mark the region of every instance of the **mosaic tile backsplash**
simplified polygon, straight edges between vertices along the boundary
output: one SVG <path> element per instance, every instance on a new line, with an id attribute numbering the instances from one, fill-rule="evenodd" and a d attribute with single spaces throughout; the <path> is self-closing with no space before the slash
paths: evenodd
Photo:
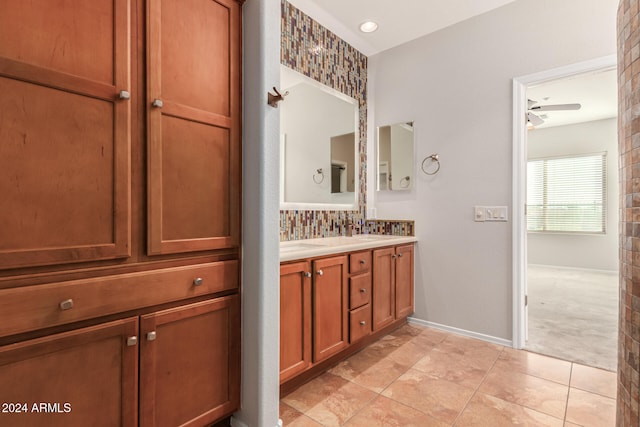
<path id="1" fill-rule="evenodd" d="M 356 231 L 382 234 L 413 235 L 413 221 L 396 221 L 366 220 L 366 196 L 367 164 L 366 160 L 367 138 L 366 124 L 367 120 L 367 57 L 346 42 L 286 1 L 281 1 L 281 64 L 355 99 L 359 102 L 359 156 L 360 162 L 358 210 L 344 211 L 280 210 L 280 241 L 337 236 L 343 234 L 349 221 L 357 227 Z"/>

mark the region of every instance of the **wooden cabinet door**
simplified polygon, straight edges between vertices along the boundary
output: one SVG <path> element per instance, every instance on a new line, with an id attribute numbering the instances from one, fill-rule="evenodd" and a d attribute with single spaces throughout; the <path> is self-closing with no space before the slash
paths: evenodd
<path id="1" fill-rule="evenodd" d="M 396 249 L 396 262 L 395 285 L 395 308 L 396 318 L 400 318 L 405 317 L 413 313 L 414 309 L 414 294 L 413 290 L 414 276 L 414 247 L 412 243 L 411 245 L 398 246 Z"/>
<path id="2" fill-rule="evenodd" d="M 62 2 L 38 0 L 3 2 L 0 8 L 0 186 L 3 207 L 0 211 L 0 269 L 127 257 L 130 252 L 130 131 L 131 113 L 130 100 L 122 91 L 130 92 L 130 5 L 128 0 L 69 0 Z"/>
<path id="3" fill-rule="evenodd" d="M 241 83 L 241 2 L 234 0 L 149 0 L 147 33 L 148 61 L 147 109 L 148 115 L 148 253 L 162 254 L 235 247 L 239 244 L 240 217 Z"/>
<path id="4" fill-rule="evenodd" d="M 136 336 L 138 331 L 138 318 L 130 318 L 0 347 L 0 400 L 7 411 L 0 412 L 0 426 L 102 426 L 106 427 L 119 426 L 133 427 L 137 425 L 138 346 L 127 338 Z"/>
<path id="5" fill-rule="evenodd" d="M 285 264 L 280 267 L 280 383 L 307 369 L 311 362 L 311 316 L 311 271 L 309 262 L 301 262 L 293 264 Z"/>
<path id="6" fill-rule="evenodd" d="M 375 331 L 393 322 L 395 318 L 395 281 L 396 257 L 394 248 L 385 248 L 373 250 L 373 330 Z"/>
<path id="7" fill-rule="evenodd" d="M 314 333 L 313 340 L 314 344 L 313 348 L 314 362 L 323 360 L 345 348 L 348 344 L 348 303 L 347 274 L 348 256 L 339 256 L 313 261 L 313 268 L 314 283 L 313 288 L 313 329 Z"/>
<path id="8" fill-rule="evenodd" d="M 221 417 L 238 409 L 240 400 L 240 326 L 239 297 L 234 295 L 166 310 L 143 316 L 141 320 L 140 377 L 140 425 L 144 427 L 154 426 L 196 426 L 209 425 Z"/>

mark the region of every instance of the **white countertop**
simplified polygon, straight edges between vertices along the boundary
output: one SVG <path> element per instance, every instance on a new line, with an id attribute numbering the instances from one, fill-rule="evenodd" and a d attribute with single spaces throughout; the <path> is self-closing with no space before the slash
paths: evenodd
<path id="1" fill-rule="evenodd" d="M 403 236 L 363 234 L 350 237 L 343 236 L 300 240 L 280 242 L 280 262 L 341 253 L 380 247 L 416 242 L 417 240 L 415 236 Z"/>

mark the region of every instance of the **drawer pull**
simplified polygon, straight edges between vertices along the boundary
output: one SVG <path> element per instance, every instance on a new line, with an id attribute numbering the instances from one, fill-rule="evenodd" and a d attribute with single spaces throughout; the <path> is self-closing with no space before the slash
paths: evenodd
<path id="1" fill-rule="evenodd" d="M 366 321 L 364 320 L 362 320 L 358 323 L 361 323 L 359 324 L 363 326 L 366 325 Z"/>
<path id="2" fill-rule="evenodd" d="M 131 99 L 130 98 L 130 94 L 129 92 L 125 90 L 121 90 L 119 93 L 119 98 L 125 100 Z"/>
<path id="3" fill-rule="evenodd" d="M 127 338 L 127 346 L 135 346 L 137 343 L 137 336 L 132 336 Z"/>
<path id="4" fill-rule="evenodd" d="M 365 288 L 361 288 L 360 291 L 360 292 L 364 294 L 365 292 L 366 294 L 366 289 Z"/>
<path id="5" fill-rule="evenodd" d="M 317 273 L 317 275 L 322 276 L 323 276 L 323 272 L 322 270 L 318 270 Z"/>
<path id="6" fill-rule="evenodd" d="M 365 265 L 366 264 L 366 260 L 364 259 L 362 259 L 359 261 L 361 265 Z"/>
<path id="7" fill-rule="evenodd" d="M 61 310 L 68 310 L 74 307 L 74 303 L 72 299 L 68 299 L 63 301 L 59 304 Z"/>
<path id="8" fill-rule="evenodd" d="M 148 341 L 154 341 L 156 338 L 156 331 L 152 331 L 146 334 L 147 340 Z"/>
<path id="9" fill-rule="evenodd" d="M 309 272 L 304 272 L 303 275 L 304 273 L 304 277 L 308 277 L 308 278 L 312 277 L 312 274 Z"/>
<path id="10" fill-rule="evenodd" d="M 193 284 L 194 286 L 198 286 L 202 285 L 203 281 L 203 279 L 199 277 L 193 280 Z"/>
<path id="11" fill-rule="evenodd" d="M 162 108 L 163 106 L 163 101 L 157 98 L 153 100 L 152 105 L 153 107 L 158 108 Z"/>

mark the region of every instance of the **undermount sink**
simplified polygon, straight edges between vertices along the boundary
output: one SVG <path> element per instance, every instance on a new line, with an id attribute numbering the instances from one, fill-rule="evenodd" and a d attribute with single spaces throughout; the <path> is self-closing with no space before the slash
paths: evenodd
<path id="1" fill-rule="evenodd" d="M 326 246 L 327 245 L 319 244 L 298 243 L 296 244 L 287 245 L 283 245 L 280 247 L 280 251 L 288 252 L 291 251 L 296 251 L 312 249 L 316 249 L 320 247 Z"/>

